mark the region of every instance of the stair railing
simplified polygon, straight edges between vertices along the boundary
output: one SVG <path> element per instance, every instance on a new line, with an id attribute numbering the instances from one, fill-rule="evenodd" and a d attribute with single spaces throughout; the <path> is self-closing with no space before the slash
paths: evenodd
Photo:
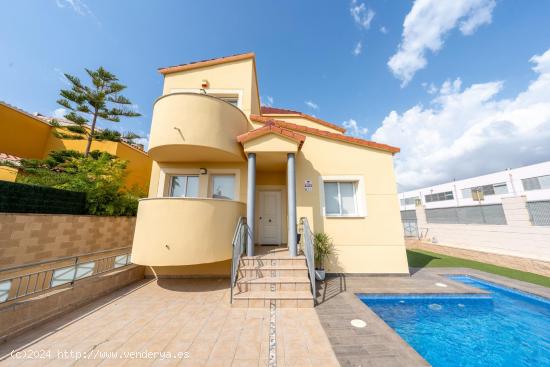
<path id="1" fill-rule="evenodd" d="M 313 297 L 315 304 L 317 303 L 316 298 L 315 264 L 314 243 L 314 237 L 313 233 L 310 228 L 307 217 L 301 217 L 300 220 L 300 241 L 302 244 L 302 250 L 305 256 L 310 280 L 311 289 Z"/>
<path id="2" fill-rule="evenodd" d="M 248 235 L 248 227 L 245 217 L 240 217 L 235 228 L 234 236 L 232 242 L 232 256 L 231 279 L 231 291 L 230 302 L 232 305 L 233 299 L 233 290 L 237 280 L 238 276 L 238 269 L 241 257 L 243 252 L 246 247 L 246 243 Z"/>

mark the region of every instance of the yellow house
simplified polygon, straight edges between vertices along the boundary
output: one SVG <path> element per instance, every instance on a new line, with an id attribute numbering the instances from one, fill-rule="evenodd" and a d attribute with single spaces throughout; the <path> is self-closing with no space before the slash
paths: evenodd
<path id="1" fill-rule="evenodd" d="M 86 145 L 86 139 L 69 139 L 62 137 L 69 135 L 79 135 L 66 130 L 64 127 L 53 126 L 48 122 L 52 119 L 34 115 L 0 101 L 0 153 L 27 159 L 42 159 L 48 156 L 49 152 L 68 149 L 84 152 Z M 151 171 L 152 161 L 148 154 L 138 147 L 122 142 L 93 140 L 91 150 L 97 150 L 104 151 L 117 156 L 122 159 L 128 161 L 127 170 L 126 186 L 130 188 L 137 184 L 144 192 L 148 190 Z M 16 181 L 17 170 L 1 164 L 4 160 L 0 159 L 0 180 Z"/>
<path id="2" fill-rule="evenodd" d="M 344 128 L 300 112 L 260 106 L 254 53 L 250 53 L 159 69 L 164 78 L 163 94 L 155 101 L 151 128 L 149 154 L 153 160 L 149 197 L 140 201 L 133 246 L 132 262 L 148 266 L 149 276 L 167 277 L 229 275 L 233 266 L 244 267 L 237 257 L 234 261 L 232 242 L 239 237 L 236 227 L 241 217 L 246 219 L 245 260 L 256 261 L 264 254 L 275 261 L 270 265 L 280 278 L 290 265 L 302 269 L 303 262 L 300 247 L 307 246 L 311 236 L 301 230 L 305 220 L 313 232 L 325 232 L 333 239 L 334 250 L 326 265 L 327 273 L 375 273 L 408 274 L 408 270 L 393 168 L 393 154 L 400 152 L 398 148 L 345 135 Z M 246 273 L 246 266 L 239 271 Z"/>

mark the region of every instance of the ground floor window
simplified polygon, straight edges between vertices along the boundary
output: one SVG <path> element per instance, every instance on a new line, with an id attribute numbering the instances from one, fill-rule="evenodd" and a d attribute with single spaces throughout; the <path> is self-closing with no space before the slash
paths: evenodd
<path id="1" fill-rule="evenodd" d="M 213 198 L 222 199 L 235 200 L 235 175 L 212 175 L 211 184 L 211 190 Z"/>
<path id="2" fill-rule="evenodd" d="M 170 185 L 170 197 L 198 197 L 199 193 L 199 177 L 195 175 L 178 175 L 176 176 L 171 176 Z"/>
<path id="3" fill-rule="evenodd" d="M 357 194 L 357 182 L 353 182 L 334 181 L 336 182 L 325 181 L 324 184 L 325 206 L 325 214 L 328 216 L 354 216 L 358 215 Z"/>

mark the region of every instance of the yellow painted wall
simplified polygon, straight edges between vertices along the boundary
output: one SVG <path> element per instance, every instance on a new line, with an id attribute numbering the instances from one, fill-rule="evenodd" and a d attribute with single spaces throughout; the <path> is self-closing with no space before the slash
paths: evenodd
<path id="1" fill-rule="evenodd" d="M 165 95 L 171 93 L 177 89 L 201 89 L 202 80 L 208 80 L 209 84 L 209 89 L 237 89 L 242 90 L 242 109 L 247 116 L 253 113 L 258 113 L 259 109 L 259 105 L 257 96 L 253 96 L 253 86 L 255 82 L 253 75 L 254 65 L 252 58 L 238 61 L 172 73 L 165 75 L 163 93 Z"/>
<path id="2" fill-rule="evenodd" d="M 205 264 L 182 266 L 145 266 L 145 277 L 168 278 L 185 278 L 190 277 L 194 278 L 207 277 L 229 277 L 231 270 L 231 260 L 223 261 Z M 223 286 L 227 285 L 224 282 Z"/>
<path id="3" fill-rule="evenodd" d="M 54 127 L 25 113 L 0 104 L 0 152 L 9 154 L 28 159 L 45 159 L 51 151 L 70 149 L 85 152 L 87 140 L 60 139 L 54 135 L 54 131 L 75 135 L 65 129 Z M 94 140 L 90 149 L 104 151 L 117 156 L 121 159 L 128 161 L 128 175 L 126 181 L 126 187 L 130 188 L 135 185 L 139 185 L 146 194 L 149 185 L 152 160 L 146 153 L 123 143 L 108 141 L 98 141 Z M 0 177 L 14 177 L 4 172 Z"/>
<path id="4" fill-rule="evenodd" d="M 294 140 L 289 139 L 273 133 L 272 134 L 268 134 L 249 141 L 245 142 L 243 146 L 246 153 L 253 152 L 258 152 L 256 153 L 265 152 L 297 152 L 299 143 Z"/>
<path id="5" fill-rule="evenodd" d="M 24 158 L 41 159 L 44 154 L 45 147 L 49 138 L 51 126 L 44 122 L 38 119 L 21 112 L 0 104 L 0 152 L 9 154 Z"/>
<path id="6" fill-rule="evenodd" d="M 240 216 L 245 216 L 246 206 L 243 202 L 215 199 L 165 198 L 153 198 L 140 200 L 132 251 L 132 262 L 136 264 L 155 266 L 169 266 L 192 265 L 214 263 L 231 259 L 232 253 L 232 247 L 231 242 L 236 224 Z"/>
<path id="7" fill-rule="evenodd" d="M 0 181 L 4 181 L 15 182 L 17 177 L 18 171 L 17 169 L 10 166 L 4 166 L 0 165 Z"/>
<path id="8" fill-rule="evenodd" d="M 396 184 L 393 168 L 393 156 L 383 151 L 360 147 L 307 134 L 306 142 L 297 157 L 297 169 L 296 176 L 298 217 L 307 216 L 314 232 L 325 232 L 333 238 L 336 252 L 329 263 L 326 271 L 333 272 L 358 273 L 408 273 L 408 268 L 401 224 Z M 366 216 L 359 218 L 331 218 L 322 216 L 320 184 L 320 176 L 337 176 L 341 175 L 364 176 L 364 196 L 359 200 L 366 200 Z M 306 192 L 303 186 L 305 180 L 312 180 L 314 190 Z"/>

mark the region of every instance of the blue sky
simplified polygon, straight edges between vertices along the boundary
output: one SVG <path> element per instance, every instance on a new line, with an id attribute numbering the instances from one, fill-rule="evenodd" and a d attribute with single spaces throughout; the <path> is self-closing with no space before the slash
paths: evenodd
<path id="1" fill-rule="evenodd" d="M 103 66 L 118 76 L 128 87 L 126 94 L 144 116 L 119 123 L 116 129 L 148 134 L 153 101 L 161 94 L 162 78 L 156 68 L 197 60 L 251 51 L 256 53 L 261 97 L 274 106 L 299 110 L 338 124 L 346 123 L 353 134 L 401 146 L 403 150 L 396 161 L 397 180 L 405 188 L 478 174 L 493 170 L 550 159 L 550 149 L 545 147 L 540 134 L 549 122 L 544 119 L 522 138 L 512 129 L 524 126 L 515 112 L 537 107 L 531 104 L 513 109 L 515 101 L 544 75 L 550 61 L 541 56 L 550 48 L 550 2 L 543 0 L 459 0 L 447 2 L 431 0 L 307 1 L 149 1 L 36 0 L 9 2 L 0 14 L 0 99 L 31 112 L 54 114 L 59 89 L 65 86 L 61 73 L 65 72 L 82 76 L 83 69 Z M 466 105 L 464 115 L 455 111 L 449 118 L 452 101 L 466 98 L 473 85 L 481 85 L 485 95 L 475 97 L 483 103 Z M 475 140 L 475 130 L 482 130 L 488 114 L 492 116 L 491 134 L 497 136 L 474 147 L 464 147 L 464 141 Z M 500 146 L 513 143 L 521 152 L 502 157 Z M 488 151 L 495 155 L 496 162 L 488 164 L 481 159 Z M 549 94 L 545 89 L 530 100 Z M 536 152 L 525 152 L 533 143 Z M 538 65 L 531 57 L 541 55 Z M 511 109 L 505 118 L 498 114 Z M 99 126 L 115 128 L 110 122 Z M 503 125 L 503 118 L 514 126 Z"/>

